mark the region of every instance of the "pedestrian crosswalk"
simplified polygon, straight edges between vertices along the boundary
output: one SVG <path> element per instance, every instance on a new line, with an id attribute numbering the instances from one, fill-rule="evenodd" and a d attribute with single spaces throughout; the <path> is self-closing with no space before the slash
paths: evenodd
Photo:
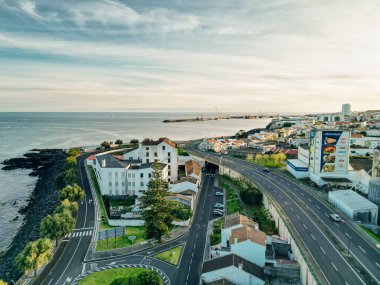
<path id="1" fill-rule="evenodd" d="M 65 236 L 65 238 L 73 238 L 85 236 L 91 236 L 92 234 L 92 230 L 85 230 L 81 231 L 77 231 L 70 233 Z"/>

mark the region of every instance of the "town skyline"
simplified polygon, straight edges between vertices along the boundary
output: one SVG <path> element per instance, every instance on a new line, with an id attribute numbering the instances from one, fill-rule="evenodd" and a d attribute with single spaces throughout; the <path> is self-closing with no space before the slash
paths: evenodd
<path id="1" fill-rule="evenodd" d="M 357 110 L 380 109 L 379 96 L 380 39 L 376 35 L 376 28 L 380 23 L 380 5 L 371 1 L 330 1 L 326 3 L 301 4 L 297 1 L 273 1 L 267 4 L 260 1 L 242 1 L 237 4 L 226 1 L 208 2 L 161 2 L 97 0 L 93 2 L 61 1 L 38 2 L 30 0 L 16 1 L 1 0 L 0 23 L 0 111 L 174 111 L 213 111 L 215 105 L 225 112 L 279 112 L 285 110 L 291 112 L 329 112 L 338 111 L 342 103 L 348 102 Z"/>

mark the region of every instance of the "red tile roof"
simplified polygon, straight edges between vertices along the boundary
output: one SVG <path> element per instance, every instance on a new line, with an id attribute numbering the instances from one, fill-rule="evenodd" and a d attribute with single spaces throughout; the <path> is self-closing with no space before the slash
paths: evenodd
<path id="1" fill-rule="evenodd" d="M 96 158 L 96 156 L 94 155 L 92 155 L 88 157 L 87 160 L 95 160 Z"/>

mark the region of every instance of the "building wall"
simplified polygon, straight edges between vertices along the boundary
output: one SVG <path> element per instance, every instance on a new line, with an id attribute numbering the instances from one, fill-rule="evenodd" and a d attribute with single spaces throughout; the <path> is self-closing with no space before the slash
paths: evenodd
<path id="1" fill-rule="evenodd" d="M 206 284 L 210 284 L 210 282 L 217 281 L 217 280 L 225 278 L 237 284 L 242 285 L 263 285 L 265 284 L 264 280 L 262 280 L 255 276 L 251 275 L 244 271 L 238 268 L 233 266 L 230 266 L 225 268 L 202 274 L 202 279 L 205 285 Z"/>
<path id="2" fill-rule="evenodd" d="M 264 267 L 265 263 L 265 252 L 266 248 L 263 246 L 249 240 L 239 242 L 236 244 L 231 245 L 231 253 L 234 253 L 239 256 L 261 267 Z"/>
<path id="3" fill-rule="evenodd" d="M 174 193 L 179 193 L 183 191 L 185 191 L 189 189 L 194 191 L 197 192 L 198 192 L 198 185 L 187 181 L 183 182 L 174 184 L 170 184 L 169 186 L 169 190 Z"/>

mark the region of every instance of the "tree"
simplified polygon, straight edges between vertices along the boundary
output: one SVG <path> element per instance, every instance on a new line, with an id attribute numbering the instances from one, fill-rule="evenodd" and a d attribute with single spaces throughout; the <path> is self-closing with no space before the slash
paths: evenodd
<path id="1" fill-rule="evenodd" d="M 124 142 L 120 139 L 117 139 L 115 142 L 115 144 L 119 146 L 120 147 L 123 143 Z"/>
<path id="2" fill-rule="evenodd" d="M 148 188 L 141 198 L 142 217 L 145 222 L 145 230 L 148 238 L 154 238 L 161 242 L 162 235 L 167 234 L 172 222 L 175 218 L 174 213 L 179 207 L 179 203 L 168 198 L 174 194 L 170 192 L 169 193 L 168 184 L 162 177 L 161 167 L 159 163 L 153 163 L 153 171 L 152 178 L 148 184 Z"/>
<path id="3" fill-rule="evenodd" d="M 53 215 L 54 216 L 49 215 L 42 219 L 40 226 L 40 232 L 42 236 L 50 239 L 54 239 L 56 241 L 56 245 L 58 245 L 58 240 L 67 234 L 71 232 L 74 227 L 75 223 L 75 219 L 70 215 L 72 214 L 66 211 L 62 213 L 57 213 Z"/>
<path id="4" fill-rule="evenodd" d="M 285 153 L 279 153 L 278 156 L 280 161 L 285 161 L 286 159 L 287 158 Z"/>
<path id="5" fill-rule="evenodd" d="M 63 177 L 63 181 L 66 185 L 76 183 L 77 179 L 77 172 L 76 168 L 70 168 L 66 170 L 65 169 Z"/>
<path id="6" fill-rule="evenodd" d="M 79 208 L 78 204 L 76 201 L 72 201 L 72 202 L 67 199 L 63 199 L 65 200 L 62 200 L 60 205 L 55 208 L 54 213 L 62 213 L 66 211 L 70 213 L 70 214 L 73 212 L 77 212 Z"/>
<path id="7" fill-rule="evenodd" d="M 101 144 L 101 146 L 105 149 L 110 149 L 110 147 L 111 147 L 109 142 L 105 141 L 104 140 Z"/>
<path id="8" fill-rule="evenodd" d="M 133 145 L 137 145 L 139 142 L 139 140 L 137 139 L 132 139 L 131 141 L 130 139 L 130 144 Z"/>
<path id="9" fill-rule="evenodd" d="M 68 152 L 68 155 L 71 157 L 76 157 L 80 155 L 81 151 L 77 148 L 70 148 Z"/>
<path id="10" fill-rule="evenodd" d="M 263 158 L 261 154 L 256 154 L 256 160 L 259 161 L 263 159 L 261 158 Z"/>
<path id="11" fill-rule="evenodd" d="M 72 184 L 74 185 L 69 185 L 64 188 L 60 190 L 59 194 L 59 198 L 62 200 L 67 199 L 72 202 L 73 201 L 78 201 L 83 199 L 85 195 L 85 193 L 82 189 L 81 187 L 76 184 Z"/>
<path id="12" fill-rule="evenodd" d="M 53 247 L 51 240 L 44 238 L 37 240 L 33 242 L 29 242 L 25 247 L 21 253 L 17 255 L 16 259 L 16 263 L 19 268 L 25 272 L 32 270 L 34 270 L 34 277 L 36 277 L 37 269 L 44 264 L 48 263 L 51 257 L 51 251 Z"/>
<path id="13" fill-rule="evenodd" d="M 150 271 L 145 271 L 141 272 L 138 276 L 138 280 L 139 280 L 141 284 L 148 285 L 160 285 L 160 278 L 157 272 L 156 271 L 152 271 L 148 270 Z"/>

